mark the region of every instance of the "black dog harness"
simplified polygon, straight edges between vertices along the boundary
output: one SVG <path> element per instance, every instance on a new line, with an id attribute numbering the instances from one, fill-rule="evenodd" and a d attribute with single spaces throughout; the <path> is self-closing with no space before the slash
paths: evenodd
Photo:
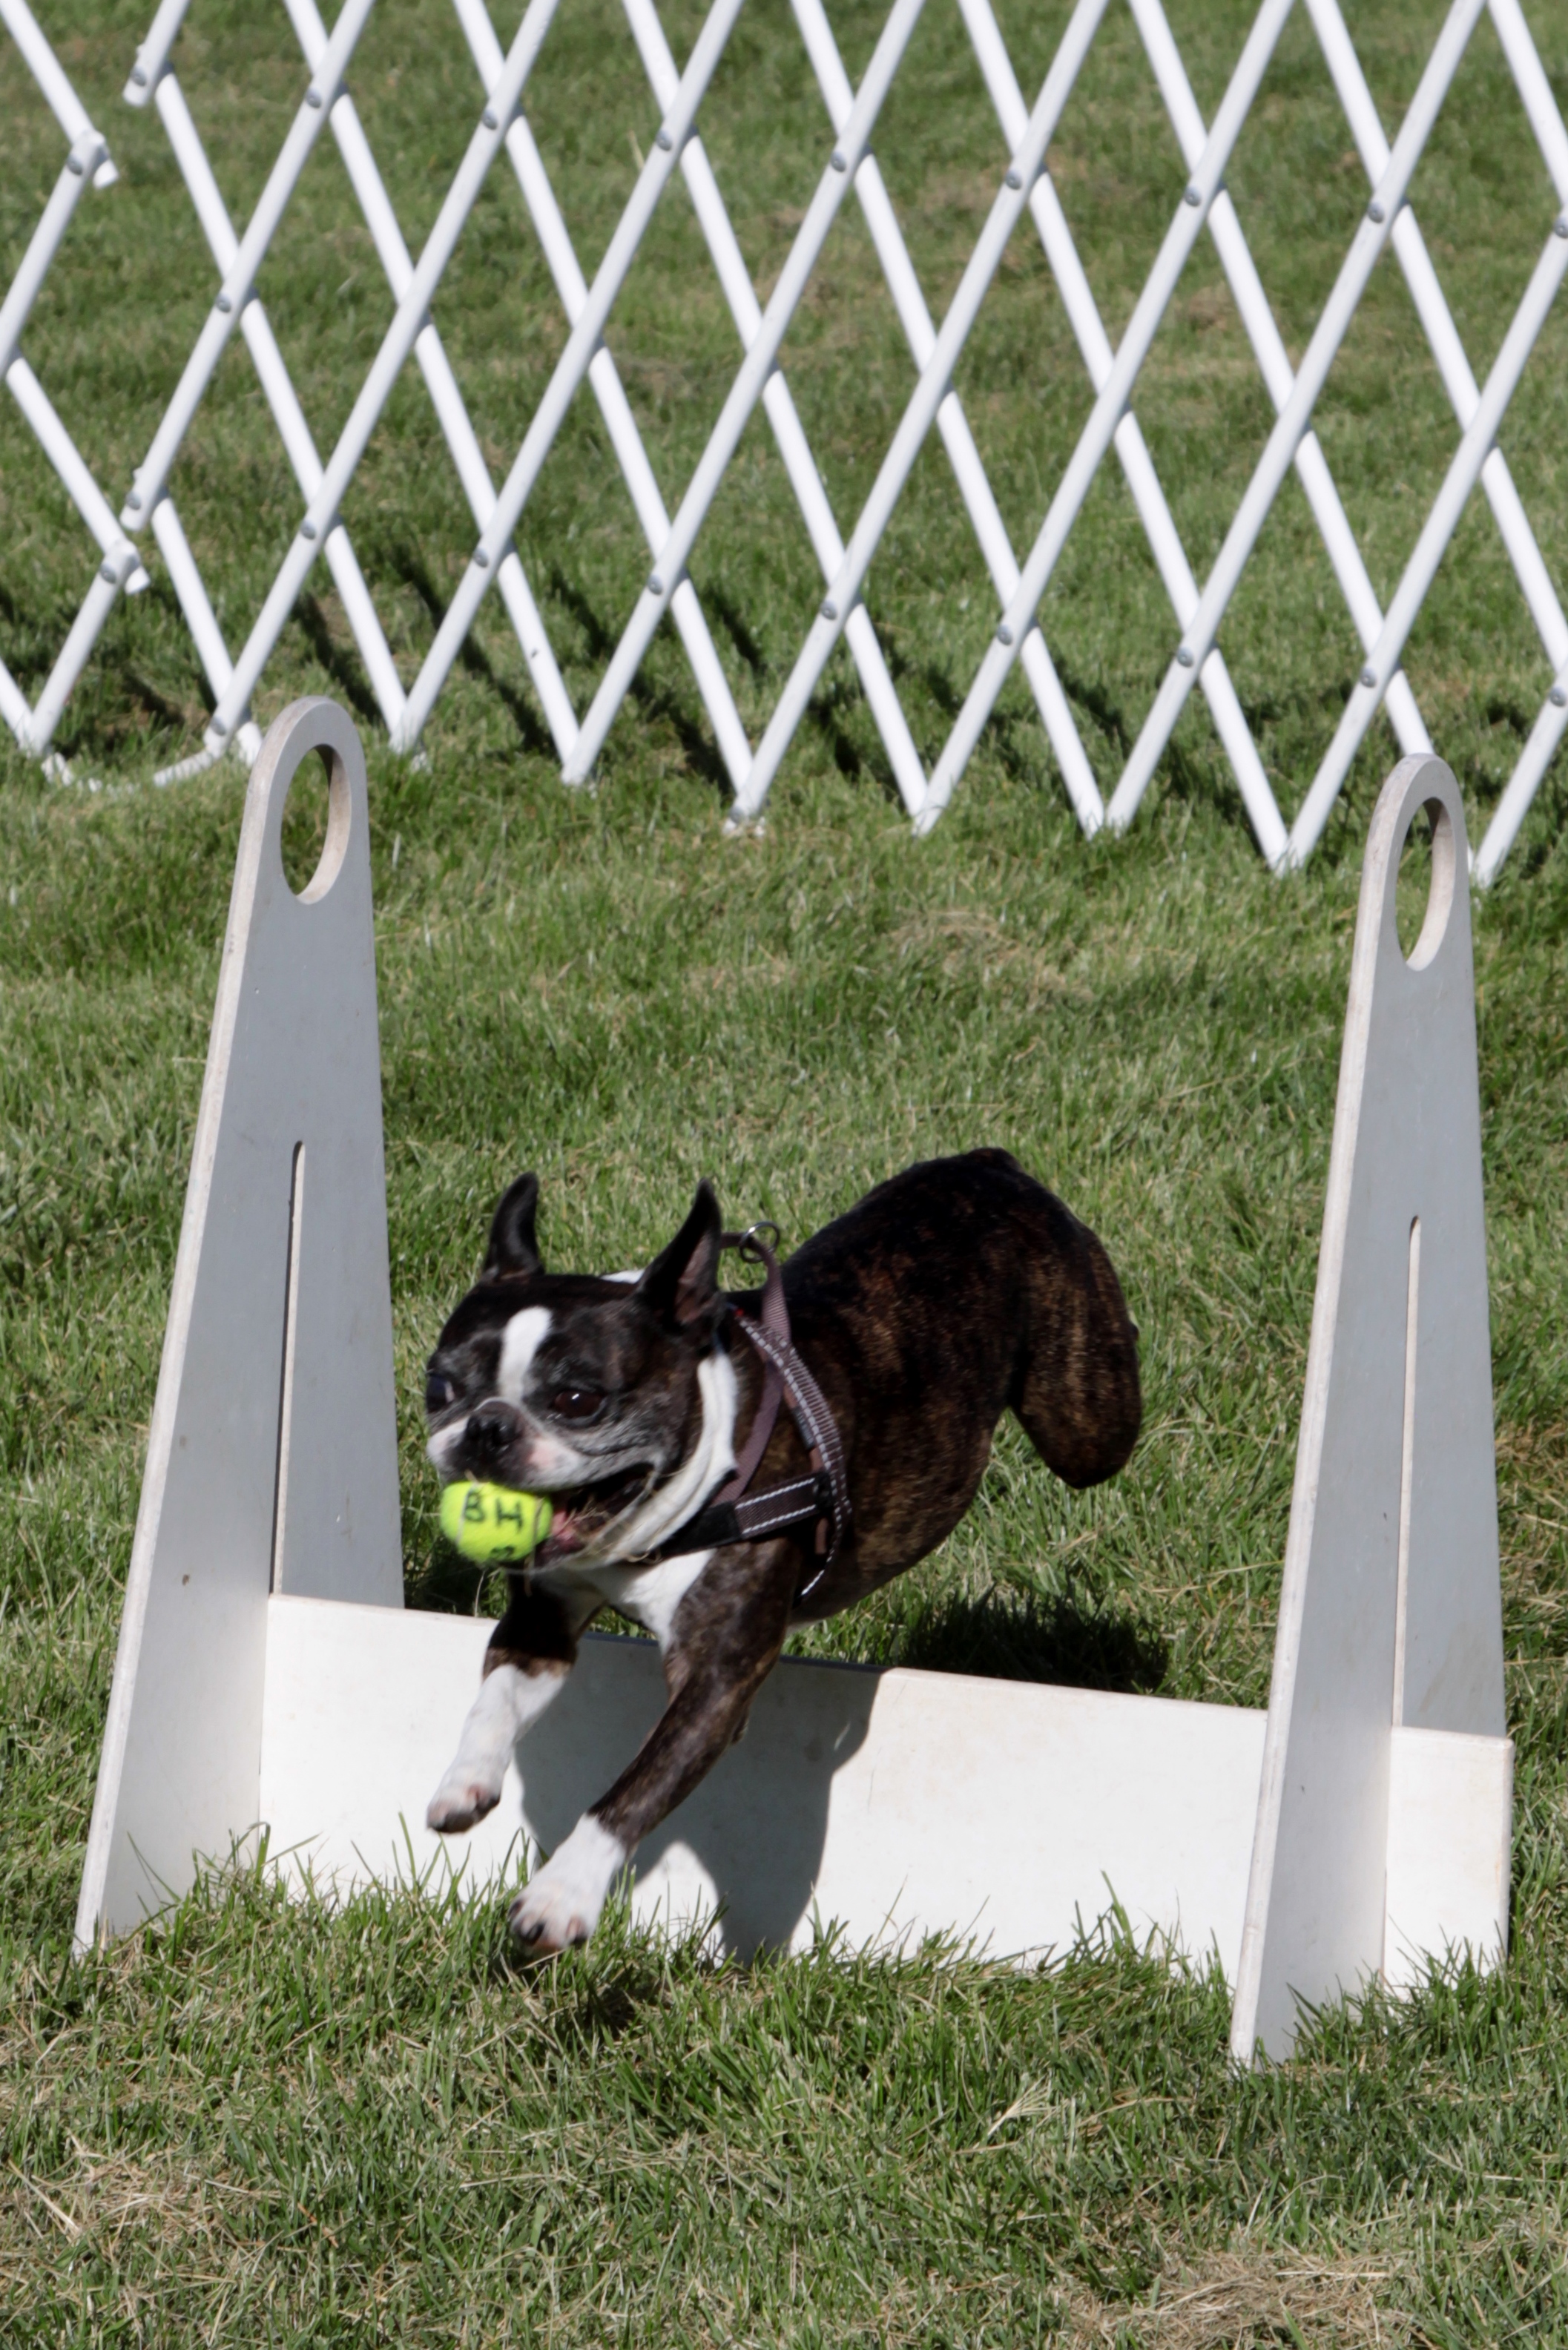
<path id="1" fill-rule="evenodd" d="M 722 1234 L 720 1245 L 764 1268 L 764 1280 L 755 1315 L 730 1303 L 727 1311 L 732 1325 L 763 1359 L 763 1389 L 752 1430 L 732 1475 L 696 1514 L 649 1555 L 656 1559 L 771 1537 L 791 1527 L 815 1522 L 815 1551 L 821 1563 L 796 1594 L 797 1603 L 819 1584 L 834 1563 L 850 1524 L 851 1510 L 842 1446 L 831 1410 L 809 1370 L 793 1346 L 782 1274 L 776 1255 L 762 1233 L 779 1234 L 773 1224 L 753 1224 L 743 1232 Z M 786 1403 L 808 1451 L 812 1473 L 752 1492 L 749 1489 L 772 1437 L 782 1403 Z"/>

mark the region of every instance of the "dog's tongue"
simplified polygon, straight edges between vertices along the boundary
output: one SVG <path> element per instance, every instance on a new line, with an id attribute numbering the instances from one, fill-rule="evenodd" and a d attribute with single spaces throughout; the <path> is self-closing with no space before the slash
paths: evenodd
<path id="1" fill-rule="evenodd" d="M 557 1512 L 550 1534 L 535 1553 L 535 1561 L 542 1565 L 570 1555 L 583 1547 L 583 1539 L 568 1513 Z"/>
<path id="2" fill-rule="evenodd" d="M 576 1493 L 552 1496 L 556 1510 L 550 1534 L 535 1554 L 535 1563 L 543 1566 L 593 1549 L 594 1545 L 634 1512 L 647 1487 L 643 1472 L 634 1471 L 603 1488 L 588 1488 Z"/>

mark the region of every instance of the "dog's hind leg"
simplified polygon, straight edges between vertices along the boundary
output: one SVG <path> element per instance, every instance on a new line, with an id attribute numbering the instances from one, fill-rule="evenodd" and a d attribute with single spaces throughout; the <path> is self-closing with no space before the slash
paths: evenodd
<path id="1" fill-rule="evenodd" d="M 516 1742 L 557 1695 L 576 1659 L 578 1636 L 599 1606 L 597 1595 L 529 1591 L 520 1577 L 514 1581 L 507 1610 L 496 1626 L 486 1652 L 481 1690 L 463 1725 L 457 1752 L 427 1810 L 427 1825 L 444 1834 L 466 1831 L 487 1814 L 499 1800 L 507 1763 Z"/>
<path id="2" fill-rule="evenodd" d="M 692 1790 L 743 1730 L 753 1698 L 782 1649 L 801 1565 L 800 1552 L 781 1540 L 721 1549 L 681 1599 L 661 1644 L 671 1701 L 630 1765 L 588 1812 L 513 1903 L 509 1920 L 517 1938 L 541 1956 L 586 1940 L 595 1929 L 614 1879 L 642 1839 Z"/>

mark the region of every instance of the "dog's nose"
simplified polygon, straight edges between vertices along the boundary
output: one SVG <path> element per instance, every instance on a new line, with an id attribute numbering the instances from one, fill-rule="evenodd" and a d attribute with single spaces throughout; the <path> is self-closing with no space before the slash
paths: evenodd
<path id="1" fill-rule="evenodd" d="M 520 1416 L 514 1407 L 500 1398 L 492 1398 L 476 1409 L 468 1420 L 465 1436 L 467 1445 L 479 1452 L 498 1455 L 516 1438 L 521 1427 Z"/>

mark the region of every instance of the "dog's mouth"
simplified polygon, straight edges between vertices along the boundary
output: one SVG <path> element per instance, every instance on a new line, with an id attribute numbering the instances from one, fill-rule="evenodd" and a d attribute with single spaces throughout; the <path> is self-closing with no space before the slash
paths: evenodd
<path id="1" fill-rule="evenodd" d="M 545 1565 L 585 1552 L 615 1523 L 632 1510 L 649 1491 L 655 1472 L 649 1465 L 638 1465 L 601 1483 L 549 1493 L 554 1513 L 551 1532 L 535 1555 L 536 1564 Z"/>

